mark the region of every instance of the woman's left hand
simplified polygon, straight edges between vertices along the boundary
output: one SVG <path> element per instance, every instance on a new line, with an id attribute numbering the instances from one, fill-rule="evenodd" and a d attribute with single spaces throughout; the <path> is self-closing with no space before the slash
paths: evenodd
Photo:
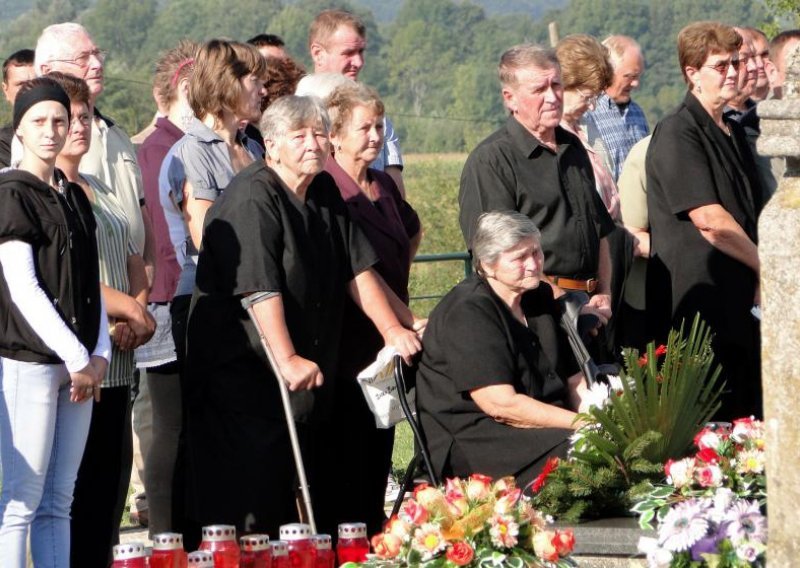
<path id="1" fill-rule="evenodd" d="M 427 318 L 416 318 L 416 315 L 413 324 L 412 329 L 418 336 L 421 339 L 427 326 L 428 320 Z"/>
<path id="2" fill-rule="evenodd" d="M 386 344 L 395 347 L 407 365 L 411 365 L 413 356 L 421 351 L 422 345 L 419 337 L 415 331 L 409 330 L 399 325 L 386 330 Z"/>

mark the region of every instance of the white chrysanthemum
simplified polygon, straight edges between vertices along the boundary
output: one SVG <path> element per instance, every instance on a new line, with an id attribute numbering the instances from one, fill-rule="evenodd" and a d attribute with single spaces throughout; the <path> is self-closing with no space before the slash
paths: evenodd
<path id="1" fill-rule="evenodd" d="M 765 453 L 758 450 L 745 450 L 738 454 L 734 464 L 737 472 L 742 474 L 753 473 L 759 474 L 764 472 L 765 464 Z"/>
<path id="2" fill-rule="evenodd" d="M 709 524 L 703 515 L 703 508 L 699 502 L 690 500 L 675 505 L 667 514 L 659 527 L 659 544 L 664 548 L 673 552 L 686 551 L 707 533 Z"/>
<path id="3" fill-rule="evenodd" d="M 659 546 L 657 539 L 648 537 L 640 537 L 638 544 L 638 550 L 647 556 L 648 568 L 669 568 L 674 555 L 669 551 Z"/>

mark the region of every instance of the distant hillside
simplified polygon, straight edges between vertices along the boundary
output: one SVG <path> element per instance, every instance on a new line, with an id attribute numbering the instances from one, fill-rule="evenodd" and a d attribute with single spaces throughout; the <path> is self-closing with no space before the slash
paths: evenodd
<path id="1" fill-rule="evenodd" d="M 482 6 L 490 15 L 514 14 L 525 14 L 536 19 L 549 10 L 563 8 L 568 0 L 471 0 L 472 3 Z M 394 20 L 403 3 L 395 0 L 353 0 L 355 4 L 361 5 L 371 10 L 378 22 L 385 23 Z"/>
<path id="2" fill-rule="evenodd" d="M 34 6 L 34 0 L 0 0 L 0 21 L 4 21 L 11 20 L 30 9 Z"/>

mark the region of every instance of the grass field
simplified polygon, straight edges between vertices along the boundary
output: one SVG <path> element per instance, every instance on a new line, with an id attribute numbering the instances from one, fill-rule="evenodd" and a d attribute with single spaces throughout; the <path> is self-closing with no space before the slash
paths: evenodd
<path id="1" fill-rule="evenodd" d="M 422 154 L 406 156 L 405 160 L 404 177 L 408 202 L 418 211 L 423 227 L 423 238 L 418 254 L 431 254 L 451 252 L 464 252 L 466 248 L 458 224 L 458 193 L 460 174 L 466 158 L 466 154 Z M 452 261 L 420 264 L 414 264 L 411 271 L 410 288 L 411 296 L 444 294 L 464 277 L 464 262 Z M 396 429 L 393 465 L 396 475 L 401 476 L 413 454 L 413 441 L 410 427 L 404 422 Z M 437 300 L 412 300 L 411 308 L 419 315 L 427 315 L 436 304 Z"/>

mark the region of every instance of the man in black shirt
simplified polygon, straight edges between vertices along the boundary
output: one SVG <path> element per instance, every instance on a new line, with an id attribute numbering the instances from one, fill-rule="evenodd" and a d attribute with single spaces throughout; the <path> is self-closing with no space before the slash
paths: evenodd
<path id="1" fill-rule="evenodd" d="M 560 127 L 563 91 L 559 66 L 553 51 L 531 44 L 523 44 L 511 48 L 500 58 L 499 73 L 504 101 L 511 114 L 505 125 L 486 139 L 470 154 L 462 173 L 459 200 L 461 229 L 468 247 L 480 213 L 496 210 L 515 210 L 530 216 L 541 231 L 541 243 L 545 256 L 544 270 L 558 297 L 565 290 L 582 290 L 592 294 L 589 310 L 605 323 L 611 315 L 610 285 L 611 273 L 608 244 L 605 238 L 615 227 L 596 190 L 591 162 L 580 140 Z"/>
<path id="2" fill-rule="evenodd" d="M 7 101 L 13 107 L 17 92 L 22 83 L 35 77 L 33 68 L 34 56 L 34 51 L 29 49 L 23 49 L 12 54 L 4 61 L 2 69 L 2 90 Z M 11 143 L 14 132 L 9 123 L 0 128 L 0 168 L 10 166 L 11 152 Z"/>

